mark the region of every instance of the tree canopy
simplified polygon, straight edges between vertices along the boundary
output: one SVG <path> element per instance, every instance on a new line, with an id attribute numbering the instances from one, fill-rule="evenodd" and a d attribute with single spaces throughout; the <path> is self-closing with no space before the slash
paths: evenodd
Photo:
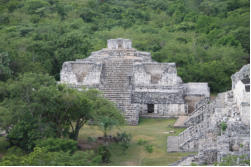
<path id="1" fill-rule="evenodd" d="M 0 91 L 1 96 L 5 96 L 0 103 L 0 128 L 4 129 L 7 133 L 7 137 L 11 144 L 18 146 L 28 152 L 32 151 L 36 144 L 36 141 L 47 138 L 63 138 L 61 137 L 70 138 L 77 141 L 80 129 L 89 121 L 93 121 L 105 128 L 105 131 L 113 126 L 122 124 L 124 119 L 119 110 L 115 106 L 115 105 L 103 97 L 99 91 L 90 89 L 90 90 L 83 89 L 82 91 L 69 88 L 65 85 L 57 84 L 54 78 L 46 74 L 25 73 L 24 75 L 20 75 L 17 80 L 8 80 L 4 85 L 5 89 Z"/>
<path id="2" fill-rule="evenodd" d="M 177 65 L 178 73 L 185 82 L 208 82 L 210 87 L 213 92 L 220 92 L 229 89 L 231 86 L 230 75 L 239 70 L 242 65 L 249 63 L 249 0 L 145 0 L 78 0 L 74 1 L 62 0 L 4 0 L 0 2 L 0 62 L 0 80 L 5 81 L 9 78 L 16 78 L 20 73 L 29 72 L 38 72 L 47 73 L 59 81 L 59 73 L 63 62 L 87 57 L 91 52 L 105 47 L 107 39 L 120 37 L 132 39 L 134 47 L 140 50 L 151 52 L 154 60 L 161 62 L 175 62 Z"/>

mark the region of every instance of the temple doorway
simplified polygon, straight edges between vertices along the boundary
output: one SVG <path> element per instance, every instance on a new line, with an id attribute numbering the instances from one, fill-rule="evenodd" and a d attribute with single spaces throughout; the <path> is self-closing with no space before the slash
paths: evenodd
<path id="1" fill-rule="evenodd" d="M 148 113 L 154 113 L 154 104 L 147 104 Z"/>

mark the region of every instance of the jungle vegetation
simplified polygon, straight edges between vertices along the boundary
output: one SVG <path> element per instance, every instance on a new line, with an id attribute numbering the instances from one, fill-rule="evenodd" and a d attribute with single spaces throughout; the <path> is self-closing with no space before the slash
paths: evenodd
<path id="1" fill-rule="evenodd" d="M 59 73 L 63 62 L 85 57 L 89 56 L 91 52 L 106 47 L 106 40 L 112 38 L 130 38 L 133 42 L 133 47 L 143 51 L 150 51 L 154 60 L 161 62 L 175 62 L 178 69 L 178 73 L 182 78 L 184 82 L 208 82 L 212 92 L 221 92 L 231 88 L 230 76 L 235 72 L 240 69 L 242 65 L 249 63 L 249 0 L 75 0 L 71 1 L 65 0 L 0 0 L 0 7 L 0 80 L 5 81 L 10 78 L 15 78 L 20 74 L 27 72 L 42 73 L 47 73 L 59 81 Z"/>
<path id="2" fill-rule="evenodd" d="M 63 62 L 88 57 L 90 53 L 106 47 L 106 39 L 117 38 L 127 38 L 133 40 L 133 47 L 139 50 L 151 52 L 153 59 L 159 62 L 175 62 L 178 70 L 178 75 L 186 82 L 208 82 L 212 93 L 222 92 L 231 89 L 231 75 L 237 71 L 245 64 L 249 64 L 250 45 L 249 0 L 0 0 L 0 130 L 5 130 L 8 135 L 4 138 L 0 138 L 0 165 L 96 165 L 109 162 L 110 153 L 106 145 L 99 148 L 94 151 L 82 151 L 77 147 L 80 129 L 89 123 L 99 126 L 106 139 L 108 130 L 123 124 L 123 118 L 112 103 L 100 96 L 100 92 L 93 90 L 78 91 L 57 83 Z M 122 143 L 123 148 L 127 148 L 130 141 L 130 135 L 121 132 L 115 139 Z"/>

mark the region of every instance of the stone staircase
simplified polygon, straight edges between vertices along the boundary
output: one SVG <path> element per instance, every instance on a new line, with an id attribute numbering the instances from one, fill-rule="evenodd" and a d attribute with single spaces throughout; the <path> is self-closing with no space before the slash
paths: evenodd
<path id="1" fill-rule="evenodd" d="M 131 80 L 133 72 L 133 60 L 128 59 L 116 58 L 112 58 L 114 59 L 110 59 L 104 63 L 102 68 L 101 81 L 102 85 L 100 89 L 104 94 L 104 96 L 108 99 L 112 101 L 117 105 L 120 110 L 122 110 L 126 120 L 128 121 L 130 125 L 136 125 L 138 121 L 138 114 L 136 114 L 136 112 L 134 104 L 131 104 L 131 99 L 132 89 Z"/>

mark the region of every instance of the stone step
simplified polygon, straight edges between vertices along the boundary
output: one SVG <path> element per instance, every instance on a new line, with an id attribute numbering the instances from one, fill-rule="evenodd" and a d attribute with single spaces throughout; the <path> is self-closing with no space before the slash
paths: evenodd
<path id="1" fill-rule="evenodd" d="M 116 94 L 116 93 L 120 93 L 123 94 L 123 91 L 124 93 L 129 93 L 126 91 L 131 88 L 126 87 L 125 88 L 122 88 L 122 89 L 120 88 L 120 89 L 114 89 L 114 86 L 113 89 L 109 89 L 109 91 L 107 91 L 105 90 L 105 91 L 101 90 L 102 92 L 104 92 L 104 93 L 115 93 Z M 111 88 L 111 87 L 107 87 L 107 88 Z M 107 90 L 108 90 L 108 89 Z"/>
<path id="2" fill-rule="evenodd" d="M 105 80 L 110 79 L 127 79 L 132 75 L 106 75 L 104 74 L 105 77 L 104 78 Z"/>
<path id="3" fill-rule="evenodd" d="M 132 65 L 128 66 L 114 66 L 108 67 L 104 67 L 105 70 L 116 69 L 128 69 L 129 70 L 130 69 L 132 71 L 131 69 Z"/>
<path id="4" fill-rule="evenodd" d="M 174 125 L 175 128 L 182 128 L 186 127 L 184 124 L 184 122 L 190 117 L 186 116 L 179 116 Z"/>
<path id="5" fill-rule="evenodd" d="M 128 80 L 116 80 L 118 81 L 114 80 L 107 80 L 106 79 L 105 84 L 114 83 L 123 84 L 123 83 L 129 85 L 129 84 Z M 117 85 L 118 84 L 116 84 L 116 85 Z"/>
<path id="6" fill-rule="evenodd" d="M 111 94 L 105 93 L 107 94 L 103 94 L 106 96 L 113 97 L 131 97 L 130 94 L 122 94 L 124 95 L 118 94 Z"/>
<path id="7" fill-rule="evenodd" d="M 132 92 L 127 92 L 123 91 L 125 92 L 121 91 L 101 91 L 105 94 L 109 94 L 120 95 L 130 95 L 131 93 Z"/>
<path id="8" fill-rule="evenodd" d="M 179 152 L 180 151 L 179 146 L 178 140 L 178 136 L 168 136 L 167 141 L 167 152 Z"/>
<path id="9" fill-rule="evenodd" d="M 127 74 L 128 75 L 119 75 L 119 73 L 116 77 L 116 75 L 112 75 L 104 74 L 103 77 L 104 75 L 104 80 L 113 79 L 115 80 L 120 79 L 124 79 L 128 80 L 131 75 Z"/>
<path id="10" fill-rule="evenodd" d="M 130 94 L 132 93 L 124 90 L 108 90 L 110 91 L 105 90 L 101 90 L 102 92 L 107 93 L 121 94 Z"/>
<path id="11" fill-rule="evenodd" d="M 109 91 L 113 92 L 117 91 L 124 92 L 130 92 L 130 90 L 119 87 L 121 88 L 119 90 L 118 87 L 108 87 L 108 85 L 103 85 L 103 87 L 99 89 L 102 90 L 109 92 Z"/>

